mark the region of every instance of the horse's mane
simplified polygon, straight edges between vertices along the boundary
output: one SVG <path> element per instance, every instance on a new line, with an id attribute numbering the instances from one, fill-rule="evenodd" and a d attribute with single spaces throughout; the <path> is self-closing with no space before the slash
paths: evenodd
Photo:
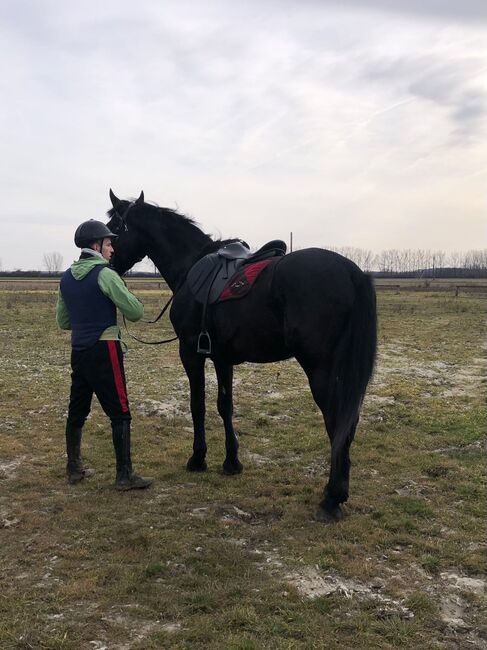
<path id="1" fill-rule="evenodd" d="M 174 221 L 182 220 L 190 224 L 199 229 L 199 227 L 196 221 L 190 217 L 180 213 L 175 209 L 168 208 L 159 206 L 158 204 L 151 202 L 146 202 L 144 204 L 156 209 L 159 213 L 163 213 L 165 217 L 168 217 Z M 119 214 L 115 207 L 113 207 L 107 211 L 107 216 L 111 218 Z M 135 197 L 127 200 L 128 203 L 136 201 Z"/>
<path id="2" fill-rule="evenodd" d="M 145 205 L 155 208 L 157 215 L 162 216 L 173 224 L 180 223 L 185 223 L 208 237 L 209 239 L 208 243 L 201 252 L 204 255 L 215 251 L 227 244 L 235 242 L 242 242 L 242 240 L 237 238 L 229 239 L 214 238 L 209 234 L 202 231 L 198 224 L 193 218 L 179 212 L 175 209 L 160 206 L 156 203 L 150 202 L 151 203 L 145 202 Z M 107 213 L 107 217 L 111 218 L 119 214 L 113 206 Z M 128 201 L 134 201 L 137 199 L 128 199 Z"/>

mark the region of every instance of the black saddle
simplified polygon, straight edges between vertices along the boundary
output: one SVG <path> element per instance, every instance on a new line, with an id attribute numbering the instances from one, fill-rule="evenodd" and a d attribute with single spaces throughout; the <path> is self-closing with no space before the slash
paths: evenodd
<path id="1" fill-rule="evenodd" d="M 216 302 L 228 282 L 240 267 L 247 264 L 276 256 L 283 256 L 286 252 L 286 243 L 281 240 L 273 240 L 267 243 L 253 254 L 247 246 L 240 242 L 233 242 L 206 256 L 196 262 L 187 274 L 187 283 L 196 300 L 204 304 L 211 304 Z"/>
<path id="2" fill-rule="evenodd" d="M 198 352 L 205 354 L 211 354 L 211 340 L 207 328 L 207 309 L 208 305 L 216 302 L 227 284 L 238 270 L 243 266 L 250 263 L 277 256 L 282 256 L 286 253 L 287 247 L 285 242 L 281 240 L 272 240 L 253 253 L 249 249 L 247 245 L 239 241 L 229 243 L 213 253 L 208 254 L 196 262 L 188 272 L 186 280 L 195 299 L 203 305 L 201 332 L 198 339 Z"/>

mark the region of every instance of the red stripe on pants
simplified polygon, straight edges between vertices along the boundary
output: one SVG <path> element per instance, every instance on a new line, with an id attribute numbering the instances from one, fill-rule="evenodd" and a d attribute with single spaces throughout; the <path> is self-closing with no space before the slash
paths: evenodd
<path id="1" fill-rule="evenodd" d="M 117 349 L 117 345 L 114 340 L 107 341 L 108 345 L 109 353 L 113 371 L 116 388 L 120 403 L 122 412 L 129 412 L 127 396 L 118 356 Z"/>

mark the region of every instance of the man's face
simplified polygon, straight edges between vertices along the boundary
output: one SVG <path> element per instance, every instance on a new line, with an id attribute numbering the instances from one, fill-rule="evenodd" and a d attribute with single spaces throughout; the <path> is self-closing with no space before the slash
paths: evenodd
<path id="1" fill-rule="evenodd" d="M 111 258 L 114 251 L 113 249 L 112 242 L 110 238 L 107 238 L 103 240 L 102 244 L 101 253 L 104 258 L 109 262 Z"/>

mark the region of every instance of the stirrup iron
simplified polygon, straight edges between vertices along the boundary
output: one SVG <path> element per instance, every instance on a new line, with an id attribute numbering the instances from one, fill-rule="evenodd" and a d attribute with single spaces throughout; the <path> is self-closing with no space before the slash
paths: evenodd
<path id="1" fill-rule="evenodd" d="M 197 353 L 209 355 L 211 354 L 211 338 L 207 330 L 205 330 L 200 332 L 197 343 Z"/>

